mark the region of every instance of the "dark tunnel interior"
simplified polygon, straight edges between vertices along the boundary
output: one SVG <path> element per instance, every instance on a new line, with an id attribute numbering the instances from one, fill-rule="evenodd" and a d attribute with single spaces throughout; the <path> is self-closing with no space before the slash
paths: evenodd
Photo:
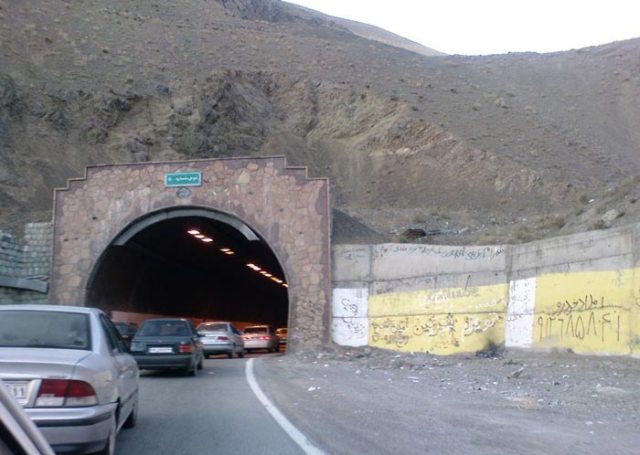
<path id="1" fill-rule="evenodd" d="M 106 251 L 91 280 L 87 294 L 90 304 L 111 311 L 120 311 L 142 314 L 176 316 L 207 320 L 224 320 L 248 323 L 270 324 L 276 327 L 286 327 L 288 320 L 288 289 L 283 271 L 270 247 L 262 240 L 250 240 L 232 225 L 204 217 L 177 217 L 156 222 L 137 233 L 121 246 L 111 245 Z"/>

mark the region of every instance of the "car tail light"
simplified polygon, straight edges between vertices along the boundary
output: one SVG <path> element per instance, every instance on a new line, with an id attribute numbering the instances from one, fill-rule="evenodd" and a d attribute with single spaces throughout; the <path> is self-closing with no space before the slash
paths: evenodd
<path id="1" fill-rule="evenodd" d="M 229 338 L 226 336 L 218 336 L 219 341 L 220 340 L 227 341 Z"/>
<path id="2" fill-rule="evenodd" d="M 191 344 L 180 344 L 178 348 L 178 352 L 181 353 L 192 353 L 194 350 L 194 346 Z"/>
<path id="3" fill-rule="evenodd" d="M 270 336 L 261 336 L 260 339 L 263 340 L 270 340 Z"/>
<path id="4" fill-rule="evenodd" d="M 96 394 L 92 386 L 86 382 L 77 380 L 51 379 L 44 379 L 41 383 L 35 403 L 35 407 L 58 407 L 89 406 L 95 405 L 98 403 Z"/>

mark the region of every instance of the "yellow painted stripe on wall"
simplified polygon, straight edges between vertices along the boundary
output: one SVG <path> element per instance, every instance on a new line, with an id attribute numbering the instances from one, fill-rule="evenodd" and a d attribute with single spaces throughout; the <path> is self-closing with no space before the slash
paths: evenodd
<path id="1" fill-rule="evenodd" d="M 638 286 L 635 269 L 628 270 L 588 272 L 542 275 L 537 277 L 535 313 L 533 320 L 533 346 L 540 348 L 566 348 L 578 353 L 600 353 L 629 354 L 632 350 L 632 333 L 638 334 L 638 325 L 634 323 L 636 300 Z"/>
<path id="2" fill-rule="evenodd" d="M 408 352 L 429 352 L 440 355 L 483 350 L 491 346 L 504 343 L 504 326 L 508 288 L 506 284 L 464 288 L 452 288 L 381 294 L 369 296 L 369 346 Z"/>
<path id="3" fill-rule="evenodd" d="M 508 296 L 508 286 L 504 283 L 494 285 L 461 288 L 450 288 L 422 290 L 409 292 L 387 293 L 369 296 L 369 317 L 375 317 L 443 313 L 470 313 L 500 311 L 504 313 Z"/>

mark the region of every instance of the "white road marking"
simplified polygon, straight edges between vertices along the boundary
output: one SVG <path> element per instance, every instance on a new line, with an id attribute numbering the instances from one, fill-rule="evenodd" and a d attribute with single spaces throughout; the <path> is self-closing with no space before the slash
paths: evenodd
<path id="1" fill-rule="evenodd" d="M 256 381 L 253 369 L 253 364 L 254 358 L 247 360 L 245 369 L 248 384 L 258 399 L 276 421 L 299 447 L 308 455 L 324 455 L 323 451 L 313 445 L 302 432 L 301 432 L 284 416 L 266 396 Z"/>

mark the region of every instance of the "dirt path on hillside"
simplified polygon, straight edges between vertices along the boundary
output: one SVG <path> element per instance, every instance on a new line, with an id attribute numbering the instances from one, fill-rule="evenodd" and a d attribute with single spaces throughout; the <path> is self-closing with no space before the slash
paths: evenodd
<path id="1" fill-rule="evenodd" d="M 256 365 L 256 375 L 265 392 L 299 429 L 328 454 L 515 454 L 640 454 L 640 359 L 582 356 L 569 353 L 544 353 L 502 352 L 488 357 L 464 356 L 441 357 L 392 353 L 368 349 L 321 351 L 261 359 Z"/>

